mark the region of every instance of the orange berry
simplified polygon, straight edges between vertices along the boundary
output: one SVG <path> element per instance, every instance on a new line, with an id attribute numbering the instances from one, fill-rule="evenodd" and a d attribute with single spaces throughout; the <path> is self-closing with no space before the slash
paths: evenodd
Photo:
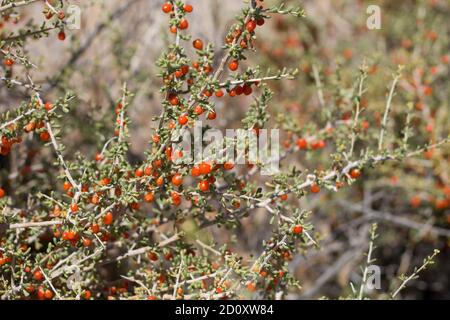
<path id="1" fill-rule="evenodd" d="M 8 58 L 9 59 L 5 59 L 4 62 L 5 66 L 10 67 L 14 65 L 14 61 L 13 60 Z"/>
<path id="2" fill-rule="evenodd" d="M 297 225 L 292 228 L 292 232 L 295 234 L 301 234 L 303 231 L 303 227 L 301 225 Z"/>
<path id="3" fill-rule="evenodd" d="M 238 69 L 239 65 L 238 61 L 236 60 L 234 60 L 230 62 L 228 66 L 231 71 L 236 71 Z"/>
<path id="4" fill-rule="evenodd" d="M 205 192 L 209 191 L 210 186 L 208 181 L 204 180 L 202 180 L 199 184 L 199 190 L 203 192 Z"/>
<path id="5" fill-rule="evenodd" d="M 193 41 L 193 47 L 198 50 L 203 50 L 203 44 L 202 40 L 198 39 L 197 39 Z"/>
<path id="6" fill-rule="evenodd" d="M 60 41 L 64 41 L 66 39 L 66 35 L 64 31 L 62 31 L 58 33 L 58 38 Z"/>
<path id="7" fill-rule="evenodd" d="M 154 194 L 151 192 L 149 192 L 145 194 L 144 199 L 145 201 L 150 203 L 151 202 L 154 200 Z"/>
<path id="8" fill-rule="evenodd" d="M 110 211 L 106 213 L 103 219 L 103 223 L 106 225 L 108 225 L 112 224 L 113 220 L 113 213 Z"/>
<path id="9" fill-rule="evenodd" d="M 200 164 L 199 168 L 200 172 L 202 175 L 206 175 L 210 173 L 212 169 L 211 165 L 208 163 L 203 162 L 203 163 Z"/>
<path id="10" fill-rule="evenodd" d="M 180 117 L 179 115 L 178 122 L 181 125 L 186 125 L 188 122 L 188 117 L 185 115 L 181 115 Z"/>
<path id="11" fill-rule="evenodd" d="M 312 184 L 314 185 L 311 185 L 311 192 L 314 193 L 319 193 L 320 191 L 321 190 L 319 185 L 315 184 Z"/>
<path id="12" fill-rule="evenodd" d="M 169 3 L 165 3 L 164 5 L 163 3 L 162 10 L 164 13 L 168 13 L 172 11 L 172 5 Z"/>
<path id="13" fill-rule="evenodd" d="M 188 13 L 191 13 L 193 10 L 193 6 L 189 4 L 185 4 L 183 7 L 184 11 Z"/>
<path id="14" fill-rule="evenodd" d="M 73 203 L 70 205 L 70 209 L 72 213 L 74 213 L 78 212 L 79 209 L 77 203 Z"/>
<path id="15" fill-rule="evenodd" d="M 360 177 L 361 175 L 361 171 L 358 169 L 353 169 L 350 171 L 350 175 L 352 179 L 356 179 Z"/>
<path id="16" fill-rule="evenodd" d="M 175 174 L 172 178 L 171 180 L 174 185 L 176 186 L 180 186 L 182 184 L 183 180 L 182 175 L 180 174 Z"/>
<path id="17" fill-rule="evenodd" d="M 178 25 L 178 28 L 182 30 L 184 30 L 188 28 L 189 24 L 187 20 L 185 19 L 181 19 Z"/>
<path id="18" fill-rule="evenodd" d="M 302 150 L 307 149 L 308 144 L 306 140 L 307 139 L 300 138 L 296 141 L 296 146 L 297 144 L 298 148 Z"/>

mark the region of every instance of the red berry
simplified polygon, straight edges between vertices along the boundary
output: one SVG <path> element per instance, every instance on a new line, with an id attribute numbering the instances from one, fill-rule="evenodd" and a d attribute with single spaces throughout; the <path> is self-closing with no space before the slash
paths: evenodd
<path id="1" fill-rule="evenodd" d="M 176 186 L 180 186 L 182 184 L 183 180 L 182 175 L 180 174 L 175 174 L 172 178 L 171 180 L 174 185 Z"/>
<path id="2" fill-rule="evenodd" d="M 172 11 L 172 5 L 169 3 L 165 3 L 164 5 L 163 3 L 162 10 L 164 13 L 168 13 Z"/>
<path id="3" fill-rule="evenodd" d="M 95 160 L 98 161 L 98 162 L 103 160 L 103 155 L 101 153 L 97 153 L 95 156 Z"/>
<path id="4" fill-rule="evenodd" d="M 255 21 L 254 20 L 250 20 L 252 21 L 247 22 L 246 27 L 247 31 L 252 32 L 255 30 L 257 25 Z"/>
<path id="5" fill-rule="evenodd" d="M 60 41 L 64 41 L 66 37 L 66 35 L 64 31 L 62 31 L 58 33 L 58 38 Z"/>
<path id="6" fill-rule="evenodd" d="M 89 299 L 91 298 L 91 291 L 87 290 L 85 291 L 84 292 L 84 298 L 88 300 Z"/>
<path id="7" fill-rule="evenodd" d="M 5 190 L 4 189 L 0 187 L 0 198 L 3 198 L 5 195 Z"/>
<path id="8" fill-rule="evenodd" d="M 202 50 L 203 48 L 203 44 L 202 40 L 198 39 L 197 39 L 193 41 L 193 47 L 198 50 Z"/>
<path id="9" fill-rule="evenodd" d="M 109 211 L 109 212 L 106 213 L 103 219 L 103 223 L 106 225 L 108 225 L 112 224 L 113 220 L 113 213 Z"/>
<path id="10" fill-rule="evenodd" d="M 350 176 L 354 179 L 356 179 L 360 177 L 361 175 L 361 171 L 358 169 L 352 169 L 350 172 Z"/>
<path id="11" fill-rule="evenodd" d="M 78 212 L 79 209 L 77 203 L 73 203 L 70 205 L 70 209 L 72 213 L 74 213 Z"/>
<path id="12" fill-rule="evenodd" d="M 187 20 L 185 19 L 181 19 L 178 25 L 178 28 L 182 30 L 184 30 L 188 28 L 189 24 Z"/>
<path id="13" fill-rule="evenodd" d="M 40 134 L 39 136 L 41 141 L 45 141 L 44 142 L 49 140 L 50 138 L 50 134 L 46 131 L 45 131 L 41 133 Z"/>
<path id="14" fill-rule="evenodd" d="M 297 225 L 292 228 L 292 232 L 295 234 L 301 234 L 303 231 L 303 227 L 301 225 Z"/>
<path id="15" fill-rule="evenodd" d="M 199 105 L 195 107 L 194 110 L 194 111 L 197 115 L 201 115 L 203 112 L 203 108 Z"/>
<path id="16" fill-rule="evenodd" d="M 93 233 L 95 234 L 99 233 L 100 229 L 100 226 L 97 224 L 92 224 L 90 228 Z"/>
<path id="17" fill-rule="evenodd" d="M 206 175 L 210 173 L 211 171 L 211 165 L 208 163 L 201 163 L 199 167 L 199 168 L 201 174 Z"/>
<path id="18" fill-rule="evenodd" d="M 204 180 L 202 180 L 199 184 L 199 190 L 203 192 L 205 192 L 209 191 L 210 186 L 208 181 Z"/>
<path id="19" fill-rule="evenodd" d="M 44 106 L 45 110 L 49 111 L 53 109 L 53 105 L 49 102 L 46 102 Z"/>
<path id="20" fill-rule="evenodd" d="M 239 65 L 238 61 L 236 60 L 234 60 L 230 62 L 228 66 L 231 71 L 236 71 L 238 69 Z"/>
<path id="21" fill-rule="evenodd" d="M 149 203 L 153 201 L 154 200 L 154 196 L 153 192 L 149 192 L 145 194 L 144 199 L 145 201 Z"/>
<path id="22" fill-rule="evenodd" d="M 196 177 L 201 175 L 201 171 L 199 167 L 196 166 L 192 168 L 191 172 L 192 176 Z"/>
<path id="23" fill-rule="evenodd" d="M 49 300 L 52 299 L 53 295 L 53 293 L 50 289 L 46 289 L 48 290 L 45 290 L 44 295 L 45 299 Z"/>
<path id="24" fill-rule="evenodd" d="M 246 95 L 250 95 L 252 93 L 252 89 L 250 85 L 246 84 L 243 87 L 243 93 Z"/>
<path id="25" fill-rule="evenodd" d="M 212 120 L 216 119 L 216 115 L 217 116 L 215 112 L 213 111 L 212 111 L 208 113 L 207 119 Z"/>
<path id="26" fill-rule="evenodd" d="M 193 6 L 189 4 L 185 4 L 183 8 L 185 12 L 190 13 L 193 11 Z"/>
<path id="27" fill-rule="evenodd" d="M 4 64 L 9 67 L 13 66 L 14 62 L 13 60 L 8 58 L 9 59 L 5 59 Z"/>
<path id="28" fill-rule="evenodd" d="M 91 244 L 92 242 L 93 241 L 87 238 L 84 238 L 82 242 L 84 247 L 89 247 Z"/>
<path id="29" fill-rule="evenodd" d="M 311 192 L 314 193 L 319 193 L 321 189 L 320 188 L 317 184 L 313 184 L 312 186 L 311 184 Z"/>
<path id="30" fill-rule="evenodd" d="M 43 275 L 41 271 L 40 270 L 36 270 L 33 275 L 33 278 L 37 281 L 42 281 L 43 279 Z"/>
<path id="31" fill-rule="evenodd" d="M 306 140 L 307 139 L 299 138 L 296 142 L 296 143 L 298 147 L 298 148 L 302 150 L 307 149 L 308 144 Z"/>
<path id="32" fill-rule="evenodd" d="M 181 115 L 180 117 L 179 115 L 178 122 L 181 125 L 186 125 L 188 122 L 188 117 L 185 115 Z"/>
<path id="33" fill-rule="evenodd" d="M 219 98 L 222 97 L 223 97 L 224 94 L 222 90 L 219 90 L 215 92 L 215 96 Z"/>
<path id="34" fill-rule="evenodd" d="M 234 168 L 234 164 L 229 162 L 227 162 L 223 164 L 224 169 L 227 170 L 232 170 Z"/>

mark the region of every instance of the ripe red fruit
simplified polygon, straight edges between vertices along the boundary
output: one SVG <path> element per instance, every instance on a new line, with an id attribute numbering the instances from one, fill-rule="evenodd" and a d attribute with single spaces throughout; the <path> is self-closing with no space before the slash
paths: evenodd
<path id="1" fill-rule="evenodd" d="M 292 228 L 292 232 L 295 234 L 301 234 L 303 231 L 303 227 L 301 225 L 297 225 Z"/>
<path id="2" fill-rule="evenodd" d="M 227 170 L 232 170 L 234 168 L 234 164 L 232 163 L 227 162 L 223 164 L 224 169 Z"/>
<path id="3" fill-rule="evenodd" d="M 210 186 L 208 181 L 204 180 L 202 180 L 199 184 L 199 190 L 203 192 L 205 192 L 209 191 Z"/>
<path id="4" fill-rule="evenodd" d="M 198 39 L 197 39 L 193 41 L 193 47 L 198 50 L 203 50 L 203 44 L 202 40 Z"/>
<path id="5" fill-rule="evenodd" d="M 66 37 L 66 35 L 64 31 L 62 31 L 58 33 L 58 38 L 60 41 L 64 41 Z"/>
<path id="6" fill-rule="evenodd" d="M 162 10 L 164 13 L 168 13 L 172 11 L 172 5 L 169 3 L 165 3 L 164 5 L 163 3 Z"/>
<path id="7" fill-rule="evenodd" d="M 174 106 L 178 105 L 179 103 L 179 99 L 175 96 L 169 96 L 169 103 Z"/>
<path id="8" fill-rule="evenodd" d="M 257 25 L 255 21 L 254 20 L 250 20 L 252 21 L 247 22 L 246 27 L 247 31 L 252 32 L 255 30 Z"/>
<path id="9" fill-rule="evenodd" d="M 350 172 L 350 174 L 351 178 L 356 179 L 360 177 L 361 175 L 361 171 L 358 169 L 352 169 Z"/>
<path id="10" fill-rule="evenodd" d="M 5 59 L 4 64 L 9 67 L 13 66 L 14 62 L 13 60 L 8 58 L 9 59 Z"/>
<path id="11" fill-rule="evenodd" d="M 5 190 L 2 188 L 0 188 L 0 198 L 3 198 L 5 195 Z"/>
<path id="12" fill-rule="evenodd" d="M 106 213 L 103 219 L 103 223 L 106 225 L 108 225 L 112 224 L 113 220 L 113 213 L 109 211 L 109 212 Z"/>
<path id="13" fill-rule="evenodd" d="M 264 25 L 265 21 L 264 18 L 260 17 L 262 18 L 258 18 L 256 21 L 257 25 L 260 26 Z"/>
<path id="14" fill-rule="evenodd" d="M 70 209 L 72 213 L 74 213 L 78 212 L 78 208 L 79 210 L 77 203 L 73 203 L 70 205 Z"/>
<path id="15" fill-rule="evenodd" d="M 145 174 L 144 173 L 142 169 L 137 169 L 135 172 L 135 176 L 137 177 L 141 177 Z"/>
<path id="16" fill-rule="evenodd" d="M 192 176 L 196 177 L 201 175 L 201 171 L 199 167 L 196 166 L 192 168 L 191 172 Z"/>
<path id="17" fill-rule="evenodd" d="M 92 244 L 92 240 L 88 239 L 89 238 L 84 238 L 82 242 L 84 247 L 88 247 Z"/>
<path id="18" fill-rule="evenodd" d="M 211 169 L 211 165 L 208 163 L 203 162 L 203 163 L 200 164 L 199 168 L 200 172 L 202 175 L 206 175 L 210 173 L 212 168 Z"/>
<path id="19" fill-rule="evenodd" d="M 299 149 L 303 150 L 307 148 L 308 144 L 306 140 L 307 139 L 300 138 L 296 141 L 296 145 L 300 148 Z"/>
<path id="20" fill-rule="evenodd" d="M 239 62 L 236 60 L 234 60 L 230 62 L 228 66 L 231 71 L 235 71 L 237 70 L 239 66 Z"/>
<path id="21" fill-rule="evenodd" d="M 171 195 L 172 201 L 175 206 L 179 206 L 181 203 L 181 196 L 176 192 L 172 192 Z"/>
<path id="22" fill-rule="evenodd" d="M 85 293 L 83 294 L 85 299 L 87 299 L 87 300 L 91 298 L 91 291 L 87 290 L 83 292 Z"/>
<path id="23" fill-rule="evenodd" d="M 178 25 L 178 28 L 182 30 L 184 30 L 188 28 L 189 24 L 187 20 L 185 19 L 181 19 Z"/>
<path id="24" fill-rule="evenodd" d="M 319 141 L 315 141 L 311 143 L 311 145 L 312 149 L 316 150 L 318 149 L 322 149 L 324 148 L 326 144 L 324 140 L 317 140 Z"/>
<path id="25" fill-rule="evenodd" d="M 101 153 L 97 153 L 95 156 L 95 160 L 98 161 L 98 162 L 103 160 L 103 155 Z"/>
<path id="26" fill-rule="evenodd" d="M 252 89 L 250 85 L 246 84 L 242 87 L 243 89 L 243 93 L 246 95 L 250 95 L 252 93 Z"/>
<path id="27" fill-rule="evenodd" d="M 36 270 L 33 275 L 33 278 L 37 281 L 42 281 L 43 279 L 43 275 L 41 271 L 40 270 Z"/>
<path id="28" fill-rule="evenodd" d="M 149 192 L 144 195 L 144 200 L 149 203 L 153 201 L 154 200 L 154 196 L 153 192 Z"/>
<path id="29" fill-rule="evenodd" d="M 43 131 L 45 132 L 40 133 L 39 138 L 40 136 L 40 140 L 44 142 L 49 140 L 50 139 L 50 135 L 47 131 Z"/>
<path id="30" fill-rule="evenodd" d="M 49 300 L 52 299 L 53 295 L 53 293 L 50 289 L 46 289 L 48 290 L 45 290 L 44 295 L 45 299 Z"/>
<path id="31" fill-rule="evenodd" d="M 97 224 L 92 224 L 90 228 L 93 233 L 95 234 L 99 233 L 100 229 L 100 226 Z"/>
<path id="32" fill-rule="evenodd" d="M 207 119 L 212 120 L 216 119 L 217 116 L 215 112 L 211 111 L 213 112 L 209 112 L 207 118 Z"/>
<path id="33" fill-rule="evenodd" d="M 194 108 L 194 113 L 198 114 L 196 115 L 201 115 L 203 112 L 203 108 L 199 105 Z"/>
<path id="34" fill-rule="evenodd" d="M 222 97 L 223 97 L 224 94 L 222 90 L 218 90 L 215 92 L 215 96 L 219 98 Z"/>
<path id="35" fill-rule="evenodd" d="M 182 184 L 183 180 L 182 175 L 180 174 L 175 174 L 172 178 L 171 180 L 174 185 L 176 186 L 180 186 Z"/>
<path id="36" fill-rule="evenodd" d="M 312 186 L 311 184 L 311 192 L 314 193 L 319 193 L 321 189 L 320 188 L 317 184 L 313 184 Z"/>
<path id="37" fill-rule="evenodd" d="M 181 125 L 186 125 L 188 122 L 188 117 L 185 115 L 181 115 L 180 117 L 179 115 L 178 122 Z"/>
<path id="38" fill-rule="evenodd" d="M 189 4 L 185 4 L 183 8 L 185 12 L 190 13 L 193 11 L 193 6 Z"/>

